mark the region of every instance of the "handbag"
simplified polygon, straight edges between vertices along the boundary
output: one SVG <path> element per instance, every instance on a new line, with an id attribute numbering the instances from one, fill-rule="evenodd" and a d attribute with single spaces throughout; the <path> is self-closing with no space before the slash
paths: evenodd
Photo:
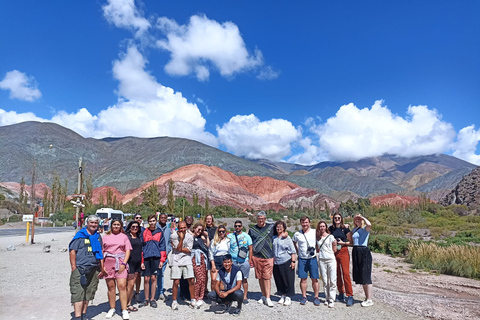
<path id="1" fill-rule="evenodd" d="M 243 259 L 243 260 L 246 259 L 248 250 L 246 247 L 240 247 L 237 235 L 235 232 L 236 243 L 237 241 L 238 253 L 238 258 Z"/>

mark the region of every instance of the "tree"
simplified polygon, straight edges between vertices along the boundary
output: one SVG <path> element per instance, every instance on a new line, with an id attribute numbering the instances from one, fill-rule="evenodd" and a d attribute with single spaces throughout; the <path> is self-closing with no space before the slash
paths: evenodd
<path id="1" fill-rule="evenodd" d="M 85 209 L 88 210 L 93 204 L 93 182 L 92 175 L 91 172 L 85 182 L 85 188 L 86 192 L 85 193 Z"/>
<path id="2" fill-rule="evenodd" d="M 325 208 L 325 212 L 328 218 L 329 216 L 330 218 L 330 209 L 326 200 L 325 200 L 324 204 Z"/>
<path id="3" fill-rule="evenodd" d="M 113 190 L 110 188 L 107 189 L 106 198 L 106 203 L 108 207 L 112 207 L 113 205 Z"/>
<path id="4" fill-rule="evenodd" d="M 30 197 L 30 210 L 35 213 L 36 201 L 35 185 L 36 181 L 36 166 L 35 161 L 33 164 L 32 179 Z"/>
<path id="5" fill-rule="evenodd" d="M 198 204 L 199 198 L 197 193 L 195 191 L 192 196 L 192 198 L 193 206 L 197 206 Z"/>
<path id="6" fill-rule="evenodd" d="M 149 207 L 151 210 L 156 211 L 160 198 L 158 191 L 157 185 L 154 183 L 142 191 L 143 200 L 143 204 Z"/>
<path id="7" fill-rule="evenodd" d="M 23 176 L 22 177 L 20 183 L 19 201 L 20 204 L 23 204 L 24 200 L 25 184 L 25 180 Z"/>
<path id="8" fill-rule="evenodd" d="M 210 211 L 209 202 L 209 198 L 207 193 L 205 196 L 205 214 L 208 214 Z"/>
<path id="9" fill-rule="evenodd" d="M 169 213 L 174 213 L 175 207 L 174 191 L 175 187 L 174 181 L 171 178 L 168 182 L 167 204 L 167 209 Z"/>

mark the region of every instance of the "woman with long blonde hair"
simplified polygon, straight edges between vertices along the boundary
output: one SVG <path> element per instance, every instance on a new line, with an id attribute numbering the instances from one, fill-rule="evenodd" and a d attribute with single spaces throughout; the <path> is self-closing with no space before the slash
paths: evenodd
<path id="1" fill-rule="evenodd" d="M 217 229 L 213 238 L 210 245 L 209 252 L 209 259 L 211 267 L 211 273 L 210 271 L 211 279 L 211 287 L 214 288 L 215 280 L 217 276 L 218 271 L 222 268 L 223 264 L 223 255 L 229 254 L 230 250 L 230 240 L 227 236 L 227 231 L 225 225 L 220 225 Z"/>

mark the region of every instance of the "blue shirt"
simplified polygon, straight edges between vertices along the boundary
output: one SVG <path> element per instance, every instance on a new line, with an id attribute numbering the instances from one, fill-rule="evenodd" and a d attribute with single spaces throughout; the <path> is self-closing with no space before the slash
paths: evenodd
<path id="1" fill-rule="evenodd" d="M 351 231 L 354 232 L 352 236 L 354 246 L 367 246 L 368 244 L 369 236 L 370 232 L 365 230 L 365 228 L 355 228 Z"/>
<path id="2" fill-rule="evenodd" d="M 238 258 L 238 253 L 239 249 L 235 235 L 236 234 L 235 232 L 227 235 L 227 236 L 230 240 L 230 253 L 232 257 L 232 261 L 240 262 L 244 262 L 245 260 L 249 260 L 249 251 L 247 251 L 247 258 L 243 259 Z M 237 235 L 238 240 L 238 244 L 242 247 L 246 247 L 248 250 L 248 246 L 252 245 L 252 239 L 247 233 L 243 232 L 239 235 Z"/>
<path id="3" fill-rule="evenodd" d="M 170 251 L 171 253 L 172 247 L 170 242 L 171 230 L 168 223 L 163 227 L 162 228 L 158 222 L 157 221 L 156 228 L 157 228 L 161 230 L 166 244 L 166 250 L 167 256 Z"/>

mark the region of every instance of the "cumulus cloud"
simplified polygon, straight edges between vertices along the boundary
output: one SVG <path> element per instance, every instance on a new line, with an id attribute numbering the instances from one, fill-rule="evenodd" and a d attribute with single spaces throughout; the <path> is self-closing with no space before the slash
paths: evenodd
<path id="1" fill-rule="evenodd" d="M 215 136 L 205 131 L 205 125 L 206 121 L 202 116 L 196 104 L 187 101 L 182 94 L 160 84 L 145 69 L 147 62 L 135 46 L 130 46 L 120 59 L 113 62 L 113 75 L 119 82 L 118 92 L 119 98 L 117 103 L 98 113 L 98 115 L 92 115 L 85 107 L 73 113 L 68 113 L 64 111 L 59 111 L 50 119 L 39 118 L 32 113 L 22 113 L 10 112 L 0 109 L 0 124 L 5 125 L 28 121 L 53 122 L 71 129 L 85 137 L 92 137 L 96 138 L 134 136 L 139 137 L 154 137 L 163 136 L 178 137 L 196 140 L 215 147 L 219 144 Z"/>
<path id="2" fill-rule="evenodd" d="M 426 106 L 410 106 L 407 111 L 407 117 L 403 118 L 392 113 L 387 106 L 382 105 L 383 101 L 376 101 L 371 108 L 358 109 L 353 103 L 340 107 L 335 116 L 330 118 L 322 125 L 311 124 L 310 128 L 318 137 L 318 144 L 327 155 L 330 160 L 342 161 L 357 160 L 367 157 L 379 156 L 385 154 L 392 154 L 407 157 L 442 153 L 450 150 L 456 134 L 452 125 L 444 121 L 435 109 L 430 109 Z"/>
<path id="3" fill-rule="evenodd" d="M 135 0 L 108 0 L 108 3 L 102 6 L 103 11 L 105 19 L 110 23 L 113 24 L 117 27 L 131 30 L 135 32 L 137 36 L 142 34 L 151 26 L 148 20 L 144 18 L 142 12 L 139 11 L 135 5 Z"/>
<path id="4" fill-rule="evenodd" d="M 217 146 L 216 137 L 204 130 L 206 121 L 202 116 L 196 104 L 190 103 L 179 93 L 158 83 L 155 78 L 145 71 L 146 60 L 135 46 L 130 46 L 120 59 L 115 61 L 113 65 L 113 74 L 119 82 L 119 99 L 116 105 L 112 106 L 100 112 L 98 116 L 96 135 L 101 137 L 110 136 L 126 136 L 131 135 L 135 136 L 148 137 L 166 136 L 187 138 L 199 141 L 212 146 Z"/>
<path id="5" fill-rule="evenodd" d="M 35 80 L 32 76 L 28 76 L 24 73 L 17 70 L 9 71 L 1 82 L 0 80 L 0 89 L 6 90 L 10 90 L 10 98 L 15 98 L 16 99 L 33 102 L 41 97 L 41 93 Z"/>
<path id="6" fill-rule="evenodd" d="M 260 121 L 254 114 L 249 115 L 238 115 L 233 117 L 221 127 L 217 126 L 217 130 L 219 142 L 225 146 L 228 150 L 238 156 L 243 156 L 250 159 L 260 159 L 264 158 L 276 161 L 280 161 L 283 158 L 291 154 L 291 144 L 296 141 L 301 137 L 301 132 L 288 121 L 283 119 L 274 119 L 266 121 Z"/>
<path id="7" fill-rule="evenodd" d="M 171 58 L 165 67 L 165 71 L 169 74 L 183 76 L 191 74 L 195 74 L 198 80 L 204 81 L 209 78 L 211 67 L 215 68 L 223 77 L 230 77 L 237 73 L 243 72 L 263 65 L 263 57 L 261 51 L 256 49 L 253 54 L 249 53 L 237 26 L 231 22 L 220 23 L 214 20 L 209 19 L 204 15 L 195 15 L 190 17 L 189 25 L 179 25 L 176 21 L 163 17 L 159 18 L 156 26 L 167 36 L 163 39 L 157 40 L 157 46 L 170 52 Z"/>
<path id="8" fill-rule="evenodd" d="M 457 141 L 455 142 L 453 156 L 464 160 L 477 165 L 480 165 L 480 155 L 475 154 L 476 148 L 480 139 L 480 131 L 476 130 L 474 125 L 471 125 L 460 130 L 457 136 Z"/>

